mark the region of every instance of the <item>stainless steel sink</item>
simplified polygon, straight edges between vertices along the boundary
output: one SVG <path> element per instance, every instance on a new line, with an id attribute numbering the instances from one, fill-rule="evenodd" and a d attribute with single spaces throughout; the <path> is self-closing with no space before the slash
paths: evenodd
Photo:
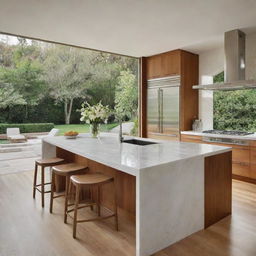
<path id="1" fill-rule="evenodd" d="M 145 145 L 158 144 L 155 142 L 148 141 L 133 139 L 129 139 L 127 140 L 123 140 L 123 143 L 127 143 L 136 145 L 145 146 Z"/>

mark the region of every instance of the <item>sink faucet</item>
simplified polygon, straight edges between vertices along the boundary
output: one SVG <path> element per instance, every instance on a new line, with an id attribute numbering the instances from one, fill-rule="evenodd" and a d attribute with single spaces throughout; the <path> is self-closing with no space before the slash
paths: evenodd
<path id="1" fill-rule="evenodd" d="M 123 142 L 122 129 L 122 120 L 120 117 L 119 122 L 119 128 L 120 126 L 119 131 L 119 138 L 121 144 Z"/>

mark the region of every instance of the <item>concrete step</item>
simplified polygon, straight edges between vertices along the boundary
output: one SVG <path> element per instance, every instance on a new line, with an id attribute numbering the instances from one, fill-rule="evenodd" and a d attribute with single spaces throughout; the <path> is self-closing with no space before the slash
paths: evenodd
<path id="1" fill-rule="evenodd" d="M 17 152 L 21 152 L 22 150 L 22 148 L 16 148 L 18 147 L 14 148 L 0 148 L 0 153 L 6 153 Z"/>

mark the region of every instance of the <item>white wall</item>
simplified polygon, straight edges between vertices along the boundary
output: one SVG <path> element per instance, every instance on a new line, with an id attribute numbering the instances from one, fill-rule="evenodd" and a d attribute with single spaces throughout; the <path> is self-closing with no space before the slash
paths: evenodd
<path id="1" fill-rule="evenodd" d="M 209 84 L 213 83 L 213 77 L 224 70 L 224 47 L 219 48 L 204 52 L 199 55 L 199 84 Z M 199 117 L 202 121 L 203 124 L 202 129 L 204 130 L 213 129 L 213 91 L 207 91 L 199 90 Z"/>
<path id="2" fill-rule="evenodd" d="M 246 38 L 246 75 L 246 79 L 256 79 L 256 33 L 245 36 L 247 37 Z"/>
<path id="3" fill-rule="evenodd" d="M 212 83 L 213 76 L 223 71 L 224 69 L 224 47 L 219 48 L 204 52 L 199 55 L 199 80 L 200 84 L 208 84 Z M 199 117 L 203 123 L 203 130 L 212 129 L 213 127 L 213 91 L 205 91 L 201 90 L 199 93 Z M 246 79 L 256 79 L 256 33 L 246 35 Z"/>

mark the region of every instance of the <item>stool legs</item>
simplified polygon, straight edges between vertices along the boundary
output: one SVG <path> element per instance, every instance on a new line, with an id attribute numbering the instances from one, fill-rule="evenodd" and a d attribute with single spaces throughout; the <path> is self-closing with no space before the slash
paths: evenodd
<path id="1" fill-rule="evenodd" d="M 78 185 L 77 184 L 76 189 L 75 201 L 74 210 L 73 226 L 73 238 L 76 238 L 77 221 L 77 214 L 79 201 L 80 191 L 80 186 Z"/>
<path id="2" fill-rule="evenodd" d="M 50 213 L 52 213 L 53 205 L 54 190 L 55 188 L 55 175 L 53 170 L 52 172 L 51 185 L 51 189 L 50 204 L 50 210 L 49 208 Z"/>
<path id="3" fill-rule="evenodd" d="M 44 207 L 44 184 L 45 186 L 44 182 L 45 184 L 44 179 L 45 181 L 44 177 L 45 171 L 44 172 L 45 168 L 43 165 L 41 168 L 41 199 L 42 207 Z"/>
<path id="4" fill-rule="evenodd" d="M 35 165 L 34 177 L 33 186 L 33 198 L 35 198 L 36 191 L 37 179 L 38 166 L 36 162 Z"/>
<path id="5" fill-rule="evenodd" d="M 70 182 L 70 177 L 68 176 L 66 176 L 66 183 L 65 194 L 65 198 L 64 213 L 64 223 L 67 223 L 67 217 L 68 203 L 69 187 L 70 183 L 69 180 Z"/>
<path id="6" fill-rule="evenodd" d="M 100 195 L 101 191 L 100 190 L 100 186 L 98 186 L 97 191 L 97 195 L 98 199 L 97 197 L 97 203 L 98 215 L 100 218 L 101 215 L 100 202 L 101 198 L 100 200 Z"/>
<path id="7" fill-rule="evenodd" d="M 113 217 L 115 218 L 115 227 L 117 231 L 119 230 L 118 221 L 118 214 L 116 185 L 114 180 L 114 202 L 113 200 L 114 205 L 114 209 L 113 210 L 107 209 L 112 212 L 112 214 L 107 216 L 101 216 L 101 204 L 100 206 L 101 200 L 101 185 L 100 183 L 97 187 L 97 196 L 96 201 L 97 209 L 98 216 L 97 218 L 85 219 L 78 219 L 77 214 L 78 216 L 78 209 L 79 209 L 90 206 L 90 204 L 85 205 L 83 206 L 79 206 L 80 193 L 82 185 L 78 183 L 73 182 L 75 189 L 75 199 L 74 208 L 68 212 L 73 211 L 74 211 L 73 220 L 73 238 L 77 238 L 76 237 L 77 224 L 83 222 L 94 221 L 98 220 L 107 219 Z M 69 204 L 65 204 L 65 210 L 66 208 L 65 215 L 65 221 L 67 217 L 68 205 Z M 67 197 L 67 199 L 70 194 L 70 191 Z M 71 183 L 70 181 L 69 186 L 71 186 L 70 183 Z M 92 189 L 92 187 L 89 188 Z"/>
<path id="8" fill-rule="evenodd" d="M 118 223 L 118 214 L 117 199 L 117 191 L 116 186 L 116 182 L 114 179 L 114 206 L 115 220 L 115 224 L 117 232 L 119 230 Z"/>

